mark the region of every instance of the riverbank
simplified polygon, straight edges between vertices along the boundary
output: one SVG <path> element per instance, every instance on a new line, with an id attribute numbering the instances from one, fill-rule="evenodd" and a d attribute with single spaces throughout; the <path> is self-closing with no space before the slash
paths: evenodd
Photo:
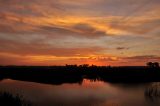
<path id="1" fill-rule="evenodd" d="M 128 67 L 117 67 L 93 66 L 82 67 L 74 66 L 1 66 L 0 69 L 0 79 L 4 79 L 8 78 L 12 79 L 28 81 L 35 82 L 44 83 L 55 84 L 60 85 L 58 84 L 69 83 L 80 83 L 84 80 L 82 79 L 85 78 L 95 81 L 93 80 L 99 80 L 107 82 L 112 82 L 119 83 L 117 82 L 124 83 L 132 83 L 151 82 L 160 82 L 160 68 L 158 67 L 142 67 L 138 66 Z"/>

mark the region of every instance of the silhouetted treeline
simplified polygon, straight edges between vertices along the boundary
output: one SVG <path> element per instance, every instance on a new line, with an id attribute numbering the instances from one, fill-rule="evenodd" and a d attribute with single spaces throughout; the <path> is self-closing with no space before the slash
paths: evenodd
<path id="1" fill-rule="evenodd" d="M 64 66 L 0 66 L 0 79 L 9 78 L 19 80 L 30 81 L 44 83 L 56 84 L 69 83 L 79 83 L 81 84 L 83 80 L 83 78 L 85 78 L 93 80 L 100 80 L 110 82 L 129 82 L 127 83 L 134 82 L 155 82 L 160 81 L 160 68 L 158 67 L 141 67 L 143 66 L 119 67 L 101 66 L 97 66 L 91 65 L 93 66 L 83 65 L 78 66 L 76 65 L 68 65 Z"/>

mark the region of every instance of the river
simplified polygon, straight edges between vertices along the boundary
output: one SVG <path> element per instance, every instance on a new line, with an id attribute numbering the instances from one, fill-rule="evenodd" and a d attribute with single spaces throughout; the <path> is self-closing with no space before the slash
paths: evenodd
<path id="1" fill-rule="evenodd" d="M 0 92 L 8 92 L 14 95 L 18 94 L 22 96 L 25 100 L 30 101 L 33 106 L 160 106 L 160 97 L 158 96 L 146 96 L 145 93 L 146 90 L 154 85 L 159 85 L 159 83 L 158 82 L 152 83 L 130 84 L 114 83 L 109 83 L 101 81 L 93 81 L 85 79 L 83 81 L 81 84 L 77 83 L 73 84 L 64 84 L 60 85 L 44 84 L 32 82 L 21 81 L 9 79 L 5 79 L 0 81 Z"/>

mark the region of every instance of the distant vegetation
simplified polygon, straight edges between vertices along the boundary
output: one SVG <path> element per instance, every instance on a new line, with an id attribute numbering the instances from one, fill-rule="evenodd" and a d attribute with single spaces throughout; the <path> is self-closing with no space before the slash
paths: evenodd
<path id="1" fill-rule="evenodd" d="M 147 63 L 147 66 L 135 66 L 121 67 L 101 66 L 94 66 L 96 65 L 89 66 L 88 64 L 80 65 L 76 65 L 56 66 L 1 66 L 0 69 L 0 79 L 9 78 L 19 80 L 30 81 L 34 82 L 47 83 L 54 84 L 73 83 L 77 83 L 81 84 L 83 80 L 83 78 L 86 78 L 92 80 L 99 80 L 109 82 L 123 82 L 127 83 L 136 82 L 159 82 L 160 80 L 160 69 L 159 65 L 156 64 L 158 63 L 151 63 L 153 64 Z"/>
<path id="2" fill-rule="evenodd" d="M 9 93 L 5 92 L 0 92 L 0 106 L 31 106 L 31 104 L 25 101 L 22 96 L 18 95 L 15 96 Z"/>

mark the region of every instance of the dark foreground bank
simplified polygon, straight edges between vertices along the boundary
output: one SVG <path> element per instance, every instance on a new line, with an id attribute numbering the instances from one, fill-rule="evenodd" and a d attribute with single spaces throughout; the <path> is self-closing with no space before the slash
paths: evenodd
<path id="1" fill-rule="evenodd" d="M 155 82 L 160 82 L 160 68 L 158 67 L 133 67 L 119 67 L 93 66 L 83 66 L 70 65 L 66 66 L 1 66 L 0 69 L 0 79 L 4 79 L 8 78 L 18 80 L 29 81 L 34 82 L 45 83 L 54 84 L 71 83 L 79 83 L 81 84 L 83 80 L 83 78 L 86 78 L 92 80 L 99 80 L 108 82 L 123 83 L 130 83 Z"/>

